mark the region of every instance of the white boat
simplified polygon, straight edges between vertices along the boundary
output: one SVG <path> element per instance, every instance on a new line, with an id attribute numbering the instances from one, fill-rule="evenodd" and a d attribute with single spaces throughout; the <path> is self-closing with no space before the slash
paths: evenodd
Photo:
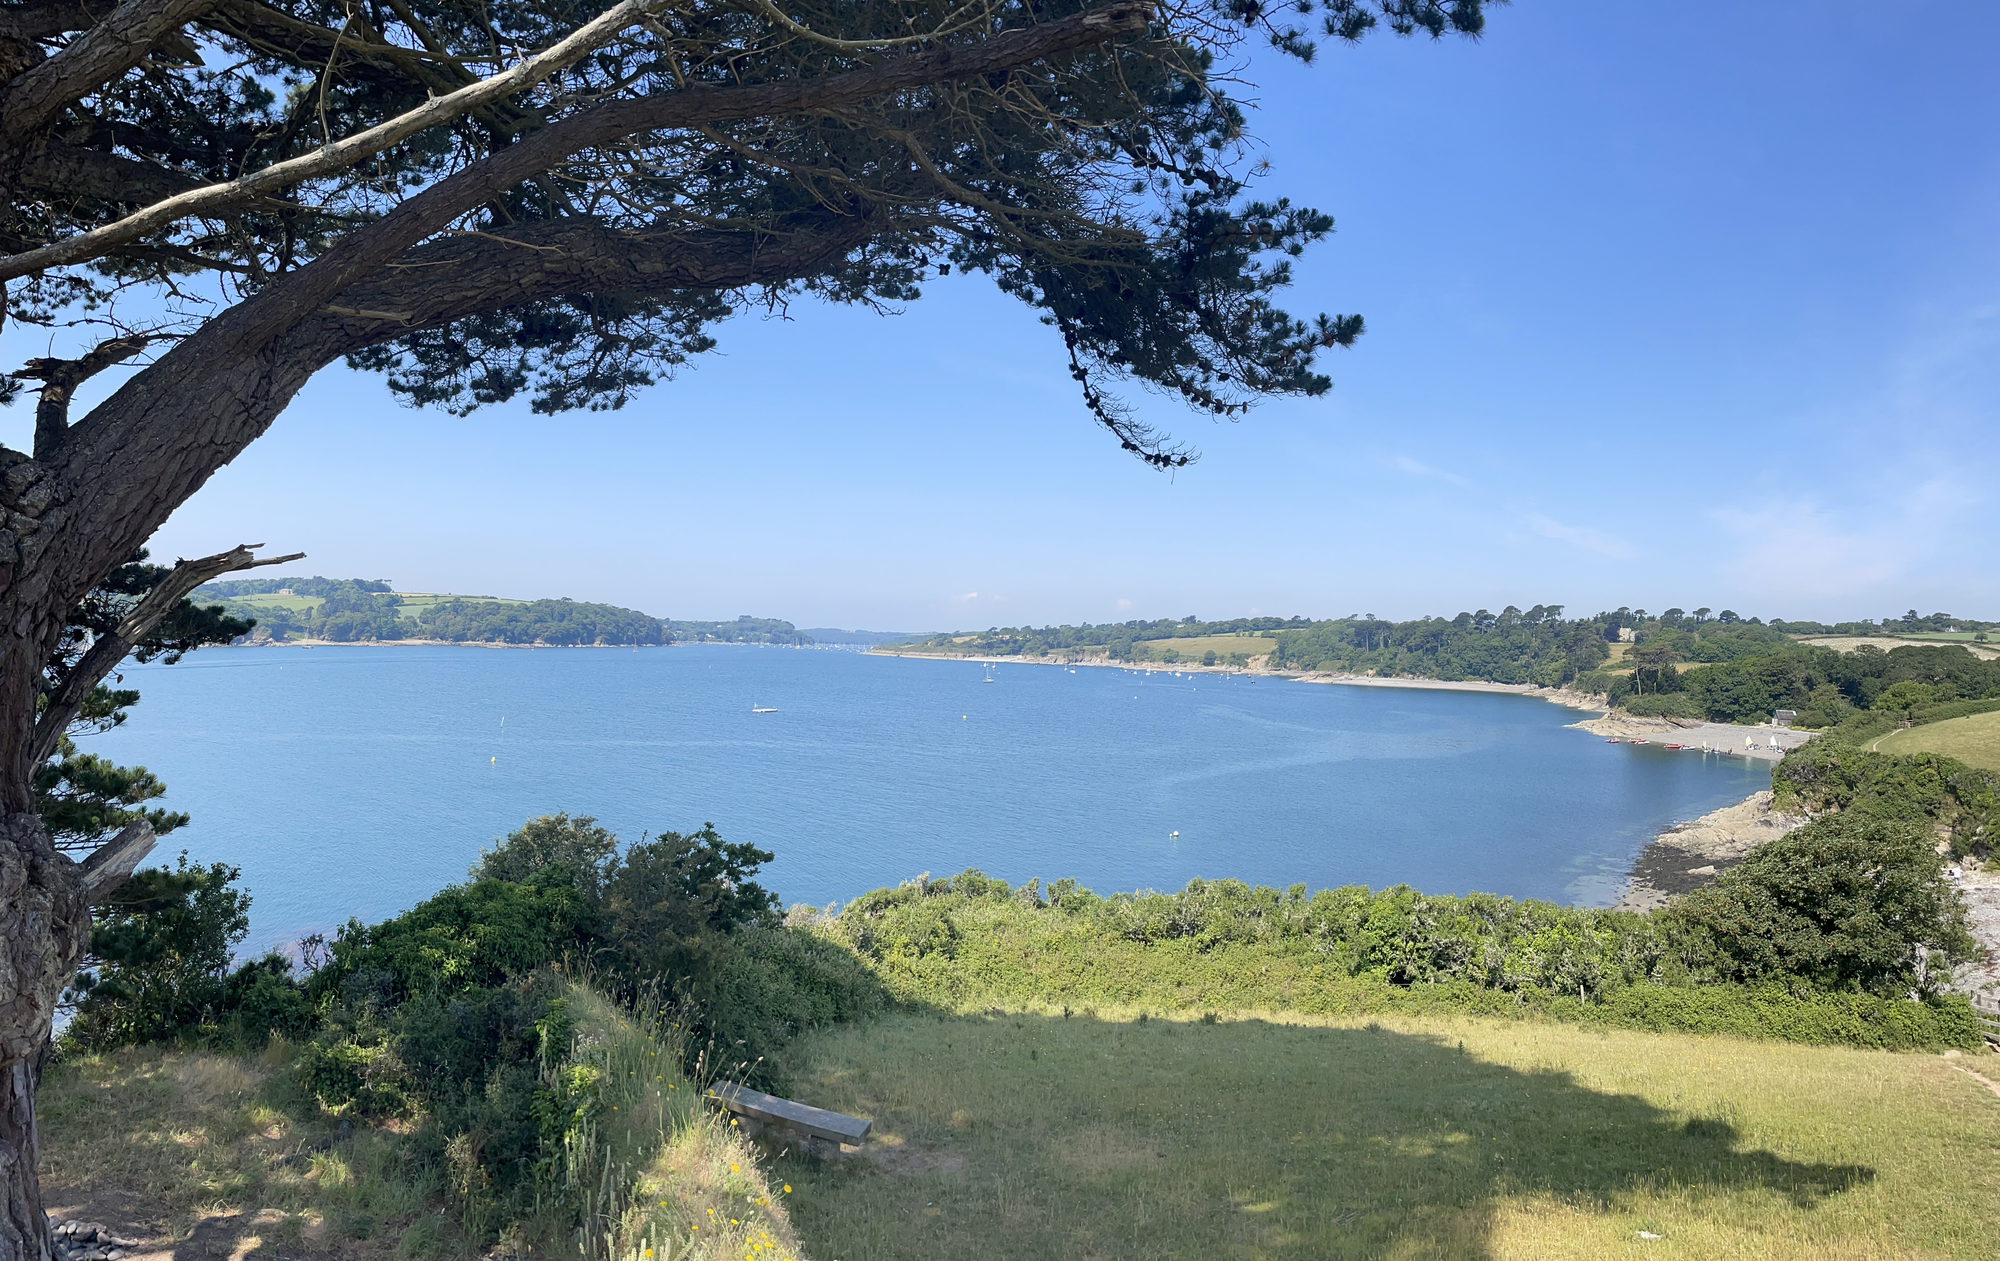
<path id="1" fill-rule="evenodd" d="M 775 707 L 757 707 L 753 705 L 751 712 L 754 714 L 779 712 Z"/>

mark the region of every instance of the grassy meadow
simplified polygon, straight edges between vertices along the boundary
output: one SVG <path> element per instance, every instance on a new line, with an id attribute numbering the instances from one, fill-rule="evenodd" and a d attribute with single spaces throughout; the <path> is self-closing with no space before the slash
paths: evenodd
<path id="1" fill-rule="evenodd" d="M 1921 725 L 1908 730 L 1895 732 L 1881 738 L 1873 747 L 1879 752 L 1902 755 L 1930 752 L 1943 755 L 1985 770 L 2000 771 L 2000 711 L 1996 711 Z"/>
<path id="2" fill-rule="evenodd" d="M 1233 653 L 1241 653 L 1253 657 L 1270 654 L 1277 641 L 1269 636 L 1229 634 L 1217 634 L 1182 638 L 1168 638 L 1143 641 L 1156 655 L 1170 648 L 1178 652 L 1183 661 L 1191 658 L 1197 660 L 1206 652 L 1213 651 L 1221 658 Z"/>
<path id="3" fill-rule="evenodd" d="M 467 596 L 444 593 L 399 593 L 401 604 L 398 615 L 416 620 L 436 605 L 457 601 L 478 604 L 520 605 L 527 601 L 481 596 Z"/>
<path id="4" fill-rule="evenodd" d="M 58 1212 L 84 1213 L 136 1235 L 189 1243 L 194 1254 L 261 1256 L 282 1252 L 335 1250 L 354 1257 L 397 1255 L 399 1242 L 420 1252 L 444 1238 L 444 1220 L 426 1208 L 442 1187 L 435 1171 L 404 1168 L 397 1157 L 395 1135 L 324 1118 L 290 1073 L 292 1051 L 278 1044 L 259 1057 L 141 1047 L 61 1062 L 46 1074 L 40 1095 L 40 1122 L 45 1141 L 42 1179 L 47 1203 Z"/>
<path id="5" fill-rule="evenodd" d="M 315 596 L 281 595 L 276 592 L 230 598 L 230 604 L 247 606 L 253 609 L 280 609 L 302 613 L 318 608 L 325 603 L 324 598 Z"/>
<path id="6" fill-rule="evenodd" d="M 792 1221 L 821 1261 L 899 1261 L 903 1258 L 1477 1258 L 1992 1257 L 2000 1195 L 2000 1099 L 1961 1065 L 1994 1074 L 1988 1057 L 1949 1058 L 1475 1019 L 1389 1017 L 1366 1023 L 1276 1017 L 1174 1020 L 994 1013 L 946 1017 L 900 1016 L 814 1035 L 805 1046 L 798 1093 L 813 1103 L 875 1118 L 868 1154 L 790 1168 Z"/>

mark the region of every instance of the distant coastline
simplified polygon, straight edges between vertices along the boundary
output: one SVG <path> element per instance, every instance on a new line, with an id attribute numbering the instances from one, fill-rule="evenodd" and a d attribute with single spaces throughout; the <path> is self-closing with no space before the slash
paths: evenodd
<path id="1" fill-rule="evenodd" d="M 1035 659 L 1019 656 L 946 655 L 938 653 L 903 651 L 887 647 L 871 649 L 869 654 L 948 662 L 966 662 L 980 664 L 1015 664 L 1039 666 L 1111 668 L 1150 673 L 1215 674 L 1281 679 L 1305 683 L 1498 693 L 1535 697 L 1573 709 L 1608 713 L 1610 708 L 1600 696 L 1568 689 L 1473 680 L 1456 681 L 1406 677 L 1388 677 L 1330 672 L 1273 670 L 1260 666 L 1206 665 L 1185 661 L 1173 663 L 1118 661 L 1100 655 L 1073 660 Z"/>
<path id="2" fill-rule="evenodd" d="M 1567 726 L 1608 739 L 1684 744 L 1774 764 L 1788 751 L 1817 734 L 1765 726 L 1681 722 L 1616 714 L 1603 695 L 1525 684 L 1356 675 L 1178 663 L 1133 663 L 1096 657 L 1073 661 L 1035 660 L 1019 656 L 985 657 L 875 649 L 875 655 L 993 664 L 1111 667 L 1148 673 L 1245 675 L 1307 683 L 1386 688 L 1464 691 L 1521 695 L 1596 714 Z M 1804 820 L 1773 814 L 1769 788 L 1694 821 L 1666 828 L 1635 857 L 1616 910 L 1646 910 L 1665 903 L 1668 896 L 1705 884 L 1757 845 L 1785 834 Z"/>

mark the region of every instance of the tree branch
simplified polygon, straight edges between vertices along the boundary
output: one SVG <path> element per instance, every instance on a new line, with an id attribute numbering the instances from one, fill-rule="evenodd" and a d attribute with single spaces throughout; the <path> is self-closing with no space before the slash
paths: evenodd
<path id="1" fill-rule="evenodd" d="M 34 730 L 30 751 L 31 765 L 38 765 L 52 755 L 60 738 L 97 685 L 198 586 L 221 574 L 302 559 L 304 553 L 266 559 L 255 559 L 253 550 L 263 544 L 244 544 L 223 553 L 191 561 L 183 559 L 130 610 L 115 630 L 99 638 L 56 691 L 48 695 Z"/>
<path id="2" fill-rule="evenodd" d="M 36 564 L 73 599 L 150 536 L 167 515 L 261 434 L 319 366 L 330 344 L 366 333 L 365 345 L 395 334 L 379 324 L 332 330 L 322 309 L 351 287 L 360 287 L 458 217 L 580 150 L 640 132 L 671 130 L 696 122 L 811 112 L 949 81 L 998 74 L 1148 29 L 1154 0 L 1118 0 L 1082 14 L 969 43 L 900 56 L 840 74 L 740 87 L 705 87 L 600 103 L 536 131 L 420 192 L 295 272 L 286 273 L 185 339 L 74 425 L 49 473 L 63 500 L 35 538 Z M 353 309 L 400 310 L 370 302 L 342 301 Z"/>
<path id="3" fill-rule="evenodd" d="M 27 361 L 15 375 L 43 381 L 38 404 L 34 440 L 34 458 L 47 461 L 60 445 L 67 431 L 69 405 L 75 389 L 90 378 L 137 353 L 159 336 L 154 334 L 136 334 L 100 343 L 80 359 L 39 358 Z"/>
<path id="4" fill-rule="evenodd" d="M 20 74 L 0 92 L 0 150 L 15 151 L 72 103 L 123 74 L 145 56 L 157 41 L 172 34 L 215 4 L 218 0 L 128 0 L 62 50 Z"/>
<path id="5" fill-rule="evenodd" d="M 866 68 L 828 76 L 740 87 L 705 87 L 600 103 L 533 133 L 421 191 L 372 224 L 360 229 L 305 267 L 281 277 L 255 297 L 224 314 L 161 362 L 178 364 L 218 343 L 246 352 L 397 257 L 462 214 L 575 153 L 635 134 L 744 118 L 811 113 L 932 84 L 1004 72 L 1147 28 L 1155 0 L 1119 0 L 1112 4 L 1043 25 L 1010 31 L 968 46 L 952 46 L 894 58 Z"/>
<path id="6" fill-rule="evenodd" d="M 87 904 L 95 905 L 124 883 L 155 846 L 157 839 L 150 822 L 142 819 L 128 825 L 109 841 L 98 847 L 81 864 L 80 890 Z"/>
<path id="7" fill-rule="evenodd" d="M 866 242 L 881 228 L 877 217 L 828 213 L 803 219 L 787 232 L 685 232 L 650 234 L 612 230 L 592 221 L 545 223 L 507 231 L 453 236 L 412 251 L 384 276 L 340 293 L 341 304 L 323 308 L 339 318 L 338 347 L 327 358 L 419 330 L 438 327 L 471 315 L 572 294 L 659 296 L 690 290 L 726 290 L 778 283 L 809 276 Z"/>
<path id="8" fill-rule="evenodd" d="M 70 145 L 58 140 L 50 140 L 42 152 L 26 160 L 17 177 L 21 187 L 48 193 L 60 193 L 114 203 L 145 204 L 201 187 L 200 181 L 155 163 L 144 162 L 95 149 Z"/>
<path id="9" fill-rule="evenodd" d="M 0 10 L 0 38 L 26 42 L 45 39 L 70 31 L 87 29 L 114 6 L 108 2 L 92 6 L 80 0 L 41 0 L 24 4 L 10 4 Z"/>
<path id="10" fill-rule="evenodd" d="M 326 145 L 313 152 L 268 166 L 229 183 L 203 186 L 162 200 L 121 220 L 36 249 L 0 257 L 0 283 L 49 268 L 86 261 L 175 222 L 255 199 L 275 190 L 350 167 L 428 129 L 526 89 L 571 64 L 663 7 L 671 0 L 624 0 L 551 48 L 497 74 L 442 97 L 434 97 L 416 109 L 360 133 Z"/>

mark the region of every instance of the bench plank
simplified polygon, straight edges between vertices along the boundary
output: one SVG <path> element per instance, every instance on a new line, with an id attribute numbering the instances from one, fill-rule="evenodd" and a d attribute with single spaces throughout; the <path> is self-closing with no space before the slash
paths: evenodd
<path id="1" fill-rule="evenodd" d="M 872 1129 L 872 1121 L 810 1106 L 734 1084 L 724 1083 L 712 1088 L 708 1096 L 730 1110 L 763 1122 L 785 1126 L 831 1141 L 858 1145 Z"/>

